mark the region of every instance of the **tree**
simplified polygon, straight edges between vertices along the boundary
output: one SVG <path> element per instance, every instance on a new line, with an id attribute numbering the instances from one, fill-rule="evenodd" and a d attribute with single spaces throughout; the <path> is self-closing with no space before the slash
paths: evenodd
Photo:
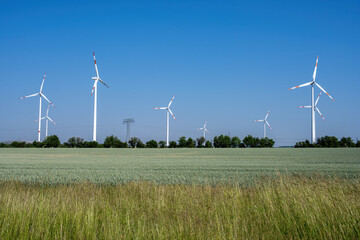
<path id="1" fill-rule="evenodd" d="M 131 137 L 133 138 L 129 138 L 131 139 L 128 141 L 131 148 L 135 148 L 138 140 L 139 139 L 135 137 Z"/>
<path id="2" fill-rule="evenodd" d="M 42 142 L 44 147 L 47 148 L 56 148 L 60 147 L 61 144 L 59 139 L 58 136 L 54 135 L 46 137 L 44 141 Z"/>
<path id="3" fill-rule="evenodd" d="M 65 145 L 63 146 L 72 148 L 76 147 L 79 148 L 83 147 L 84 139 L 79 137 L 72 137 L 68 139 L 68 141 L 63 144 Z"/>
<path id="4" fill-rule="evenodd" d="M 197 143 L 197 147 L 200 148 L 204 147 L 204 145 L 206 141 L 207 140 L 203 137 L 198 138 L 196 139 Z"/>
<path id="5" fill-rule="evenodd" d="M 232 148 L 236 148 L 240 147 L 241 141 L 239 137 L 235 136 L 233 138 L 232 136 L 231 142 L 231 146 Z"/>
<path id="6" fill-rule="evenodd" d="M 178 147 L 183 148 L 185 148 L 187 144 L 187 141 L 185 136 L 183 136 L 179 138 L 178 143 Z"/>
<path id="7" fill-rule="evenodd" d="M 211 142 L 208 140 L 207 140 L 205 144 L 205 147 L 208 148 L 212 148 L 213 147 Z"/>
<path id="8" fill-rule="evenodd" d="M 225 136 L 221 135 L 219 137 L 215 136 L 214 139 L 214 147 L 217 148 L 229 148 L 231 145 L 231 140 L 229 136 Z"/>
<path id="9" fill-rule="evenodd" d="M 145 148 L 146 146 L 139 138 L 136 144 L 136 148 Z"/>
<path id="10" fill-rule="evenodd" d="M 356 147 L 356 144 L 352 141 L 351 137 L 342 137 L 340 141 L 340 146 L 343 147 Z"/>
<path id="11" fill-rule="evenodd" d="M 259 147 L 265 148 L 269 148 L 273 147 L 273 146 L 275 143 L 276 142 L 272 139 L 270 139 L 266 137 L 265 138 L 261 138 L 259 142 Z"/>
<path id="12" fill-rule="evenodd" d="M 146 142 L 146 147 L 149 148 L 157 148 L 158 147 L 158 143 L 154 140 L 149 140 L 151 141 Z"/>
<path id="13" fill-rule="evenodd" d="M 121 141 L 118 138 L 118 137 L 111 135 L 112 136 L 107 136 L 105 139 L 104 144 L 103 144 L 105 148 L 120 148 L 122 145 Z"/>
<path id="14" fill-rule="evenodd" d="M 326 135 L 325 137 L 321 137 L 317 139 L 317 144 L 320 148 L 321 147 L 336 148 L 340 146 L 340 144 L 338 140 L 335 136 L 328 136 Z"/>
<path id="15" fill-rule="evenodd" d="M 159 147 L 161 148 L 165 148 L 166 142 L 164 141 L 159 141 Z M 176 143 L 175 142 L 175 144 L 176 144 Z"/>
<path id="16" fill-rule="evenodd" d="M 99 145 L 97 141 L 86 141 L 84 142 L 83 143 L 83 147 L 86 148 L 98 148 Z"/>
<path id="17" fill-rule="evenodd" d="M 191 148 L 195 148 L 196 147 L 196 143 L 195 140 L 191 139 L 193 138 L 188 138 L 186 145 L 186 147 Z"/>
<path id="18" fill-rule="evenodd" d="M 360 147 L 360 141 L 358 140 L 357 139 L 356 147 Z"/>
<path id="19" fill-rule="evenodd" d="M 176 142 L 174 141 L 170 141 L 169 144 L 169 148 L 174 148 L 178 147 Z"/>
<path id="20" fill-rule="evenodd" d="M 250 135 L 246 136 L 243 140 L 243 144 L 244 143 L 246 147 L 250 147 L 252 148 L 259 147 L 260 145 L 260 139 L 256 137 L 254 137 Z"/>

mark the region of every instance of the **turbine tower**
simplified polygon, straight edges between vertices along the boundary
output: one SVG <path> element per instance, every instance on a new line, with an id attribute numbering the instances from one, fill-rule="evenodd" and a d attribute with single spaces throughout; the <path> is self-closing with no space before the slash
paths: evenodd
<path id="1" fill-rule="evenodd" d="M 126 142 L 128 142 L 130 138 L 130 127 L 131 123 L 135 123 L 135 120 L 132 118 L 128 118 L 130 119 L 125 119 L 123 120 L 123 124 L 127 124 L 127 129 L 126 138 Z"/>
<path id="2" fill-rule="evenodd" d="M 39 95 L 40 100 L 39 101 L 39 115 L 38 122 L 39 120 L 38 133 L 38 142 L 40 142 L 41 138 L 41 114 L 42 98 L 43 98 L 47 101 L 54 107 L 55 107 L 49 100 L 42 92 L 43 87 L 46 75 L 46 73 L 45 73 L 40 89 L 41 90 L 37 93 L 23 97 L 22 97 L 18 99 L 23 99 L 36 96 Z"/>
<path id="3" fill-rule="evenodd" d="M 97 66 L 95 55 L 94 51 L 93 53 L 94 61 L 96 73 L 97 76 L 96 77 L 92 77 L 93 80 L 95 80 L 94 85 L 92 89 L 91 96 L 94 92 L 94 113 L 93 130 L 93 141 L 96 141 L 97 125 L 97 85 L 98 81 L 99 81 L 107 87 L 109 88 L 109 86 L 107 85 L 100 79 Z"/>
<path id="4" fill-rule="evenodd" d="M 321 113 L 318 107 L 317 106 L 319 99 L 321 95 L 321 91 L 320 94 L 318 96 L 317 100 L 315 102 L 314 107 L 317 111 L 319 114 L 323 119 L 325 122 L 325 119 L 323 115 Z M 311 106 L 299 106 L 299 108 L 311 108 Z"/>
<path id="5" fill-rule="evenodd" d="M 318 61 L 318 56 L 317 58 L 315 68 L 313 74 L 313 81 L 288 89 L 290 90 L 311 85 L 311 142 L 313 145 L 316 141 L 315 126 L 315 113 L 314 94 L 314 85 L 315 85 L 322 91 L 326 94 L 334 101 L 336 101 L 315 81 L 316 77 Z"/>
<path id="6" fill-rule="evenodd" d="M 41 118 L 41 120 L 46 119 L 46 139 L 48 135 L 48 123 L 49 119 L 53 124 L 57 125 L 56 124 L 48 115 L 50 104 L 49 104 L 46 112 L 46 116 Z M 39 120 L 34 120 L 37 121 Z"/>
<path id="7" fill-rule="evenodd" d="M 169 146 L 169 113 L 171 114 L 175 121 L 176 119 L 173 114 L 171 110 L 170 111 L 170 107 L 175 97 L 175 95 L 171 100 L 168 105 L 168 107 L 163 107 L 153 108 L 155 109 L 168 110 L 166 111 L 167 113 L 167 126 L 166 130 L 167 136 L 166 146 Z"/>
<path id="8" fill-rule="evenodd" d="M 203 135 L 206 140 L 206 133 L 210 134 L 208 130 L 206 128 L 207 122 L 207 120 L 202 128 L 198 128 L 198 130 L 203 130 Z"/>
<path id="9" fill-rule="evenodd" d="M 266 138 L 266 126 L 267 124 L 269 128 L 272 129 L 268 122 L 267 123 L 267 118 L 269 114 L 269 111 L 268 111 L 264 119 L 260 120 L 255 120 L 255 122 L 264 122 L 264 138 Z"/>

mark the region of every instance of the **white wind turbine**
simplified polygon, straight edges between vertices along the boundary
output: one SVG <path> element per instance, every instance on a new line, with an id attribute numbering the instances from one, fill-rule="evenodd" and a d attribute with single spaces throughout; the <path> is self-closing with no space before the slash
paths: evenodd
<path id="1" fill-rule="evenodd" d="M 203 130 L 203 134 L 205 139 L 206 139 L 206 133 L 210 134 L 208 130 L 206 128 L 207 122 L 207 120 L 202 128 L 198 128 L 198 130 Z"/>
<path id="2" fill-rule="evenodd" d="M 169 146 L 169 113 L 171 114 L 175 121 L 176 119 L 171 110 L 170 111 L 170 107 L 175 97 L 175 95 L 171 100 L 168 105 L 168 107 L 163 107 L 153 108 L 156 109 L 162 109 L 167 110 L 167 126 L 166 130 L 167 134 L 167 138 L 166 145 Z"/>
<path id="3" fill-rule="evenodd" d="M 321 92 L 320 92 L 316 101 L 315 102 L 314 107 L 317 111 L 319 114 L 323 119 L 325 122 L 325 118 L 324 117 L 317 106 L 319 99 L 321 95 Z M 311 108 L 311 106 L 299 106 L 299 108 Z"/>
<path id="4" fill-rule="evenodd" d="M 23 99 L 36 96 L 39 95 L 40 100 L 39 101 L 39 117 L 38 136 L 38 142 L 40 142 L 41 136 L 41 109 L 42 97 L 47 101 L 54 107 L 55 107 L 49 100 L 42 92 L 43 87 L 46 75 L 46 73 L 45 73 L 40 89 L 41 90 L 37 93 L 23 97 L 19 98 L 22 99 Z"/>
<path id="5" fill-rule="evenodd" d="M 269 128 L 272 129 L 268 122 L 267 123 L 267 118 L 269 114 L 269 111 L 268 111 L 264 119 L 260 120 L 255 120 L 255 122 L 263 122 L 264 124 L 264 138 L 266 138 L 266 126 L 267 124 Z"/>
<path id="6" fill-rule="evenodd" d="M 94 92 L 94 113 L 93 130 L 93 141 L 96 141 L 97 125 L 97 85 L 98 81 L 99 81 L 107 87 L 109 88 L 109 86 L 107 85 L 100 79 L 97 66 L 95 55 L 94 51 L 93 53 L 94 61 L 96 73 L 97 76 L 96 77 L 92 77 L 93 80 L 95 80 L 94 85 L 92 89 L 91 96 Z"/>
<path id="7" fill-rule="evenodd" d="M 301 87 L 303 87 L 311 85 L 311 143 L 315 143 L 316 139 L 315 128 L 315 113 L 314 94 L 314 85 L 315 85 L 320 88 L 320 90 L 324 92 L 326 94 L 334 101 L 335 101 L 319 84 L 315 82 L 316 74 L 317 71 L 318 57 L 317 58 L 315 68 L 313 74 L 313 81 L 307 83 L 294 87 L 290 88 L 289 90 L 295 89 Z"/>
<path id="8" fill-rule="evenodd" d="M 47 109 L 45 117 L 42 117 L 40 120 L 46 119 L 46 139 L 48 135 L 48 123 L 49 119 L 53 124 L 57 125 L 56 124 L 48 115 L 50 104 L 49 104 Z M 37 121 L 39 120 L 34 120 Z"/>

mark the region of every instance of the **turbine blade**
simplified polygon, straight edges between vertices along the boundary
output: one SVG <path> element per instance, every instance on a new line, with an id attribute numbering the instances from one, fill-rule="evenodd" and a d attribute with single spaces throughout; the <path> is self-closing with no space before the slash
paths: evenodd
<path id="1" fill-rule="evenodd" d="M 56 123 L 49 117 L 46 118 L 52 122 L 52 123 L 56 125 Z"/>
<path id="2" fill-rule="evenodd" d="M 307 86 L 312 84 L 314 82 L 309 82 L 304 84 L 294 87 L 287 89 L 289 90 L 296 89 L 297 88 Z"/>
<path id="3" fill-rule="evenodd" d="M 315 103 L 315 106 L 317 106 L 317 104 L 321 95 L 321 92 L 320 92 Z"/>
<path id="4" fill-rule="evenodd" d="M 266 120 L 268 116 L 270 111 L 268 111 L 265 117 L 265 121 Z"/>
<path id="5" fill-rule="evenodd" d="M 316 75 L 318 62 L 318 56 L 317 56 L 315 68 L 313 74 L 313 81 L 315 82 Z"/>
<path id="6" fill-rule="evenodd" d="M 99 78 L 99 75 L 96 61 L 95 55 L 94 51 L 93 53 L 94 61 L 96 73 L 97 74 L 97 78 Z"/>
<path id="7" fill-rule="evenodd" d="M 198 130 L 203 130 L 205 128 L 198 128 Z"/>
<path id="8" fill-rule="evenodd" d="M 325 119 L 323 115 L 321 114 L 320 110 L 316 107 L 315 107 L 317 111 L 323 119 L 325 122 Z"/>
<path id="9" fill-rule="evenodd" d="M 210 133 L 206 128 L 205 130 L 209 135 Z"/>
<path id="10" fill-rule="evenodd" d="M 19 100 L 31 97 L 39 95 L 41 93 L 35 93 L 37 94 L 27 95 L 29 96 L 20 97 Z"/>
<path id="11" fill-rule="evenodd" d="M 47 117 L 48 115 L 50 104 L 48 104 L 46 115 Z"/>
<path id="12" fill-rule="evenodd" d="M 103 82 L 99 77 L 99 81 L 104 84 L 105 86 L 109 88 L 110 87 L 106 84 L 104 83 L 106 82 Z"/>
<path id="13" fill-rule="evenodd" d="M 44 75 L 42 83 L 40 88 L 40 92 L 42 92 L 43 87 L 46 75 L 46 72 L 45 75 Z"/>
<path id="14" fill-rule="evenodd" d="M 176 119 L 174 115 L 170 109 L 168 107 L 168 110 L 174 119 L 175 121 Z"/>
<path id="15" fill-rule="evenodd" d="M 175 97 L 175 94 L 169 103 L 168 105 L 168 109 L 171 105 Z"/>
<path id="16" fill-rule="evenodd" d="M 153 108 L 156 109 L 167 109 L 167 107 L 156 107 L 158 108 Z"/>
<path id="17" fill-rule="evenodd" d="M 316 85 L 326 94 L 334 101 L 335 101 L 322 87 L 317 83 L 315 82 Z"/>
<path id="18" fill-rule="evenodd" d="M 253 120 L 256 122 L 262 122 L 266 120 L 264 120 Z"/>
<path id="19" fill-rule="evenodd" d="M 91 96 L 92 96 L 97 84 L 98 80 L 97 78 L 95 81 L 91 92 Z"/>
<path id="20" fill-rule="evenodd" d="M 207 120 L 204 125 L 204 128 L 206 128 L 207 122 Z"/>
<path id="21" fill-rule="evenodd" d="M 300 106 L 297 108 L 311 108 L 311 106 Z"/>
<path id="22" fill-rule="evenodd" d="M 270 127 L 268 128 L 272 129 L 268 122 L 266 120 L 265 123 Z"/>
<path id="23" fill-rule="evenodd" d="M 55 107 L 53 103 L 49 101 L 49 100 L 44 94 L 40 93 L 40 95 L 54 107 Z"/>

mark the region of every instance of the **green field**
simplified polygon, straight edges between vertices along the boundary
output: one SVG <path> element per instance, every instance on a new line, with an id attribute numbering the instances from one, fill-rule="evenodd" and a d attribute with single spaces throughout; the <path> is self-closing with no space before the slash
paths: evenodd
<path id="1" fill-rule="evenodd" d="M 360 176 L 360 149 L 0 149 L 0 181 L 15 180 L 27 183 L 54 183 L 89 182 L 105 184 L 109 183 L 113 184 L 134 181 L 152 181 L 165 184 L 211 184 L 235 182 L 242 184 L 264 176 L 275 176 L 278 171 L 284 174 L 321 174 L 327 176 L 335 175 L 339 177 L 356 178 Z"/>

